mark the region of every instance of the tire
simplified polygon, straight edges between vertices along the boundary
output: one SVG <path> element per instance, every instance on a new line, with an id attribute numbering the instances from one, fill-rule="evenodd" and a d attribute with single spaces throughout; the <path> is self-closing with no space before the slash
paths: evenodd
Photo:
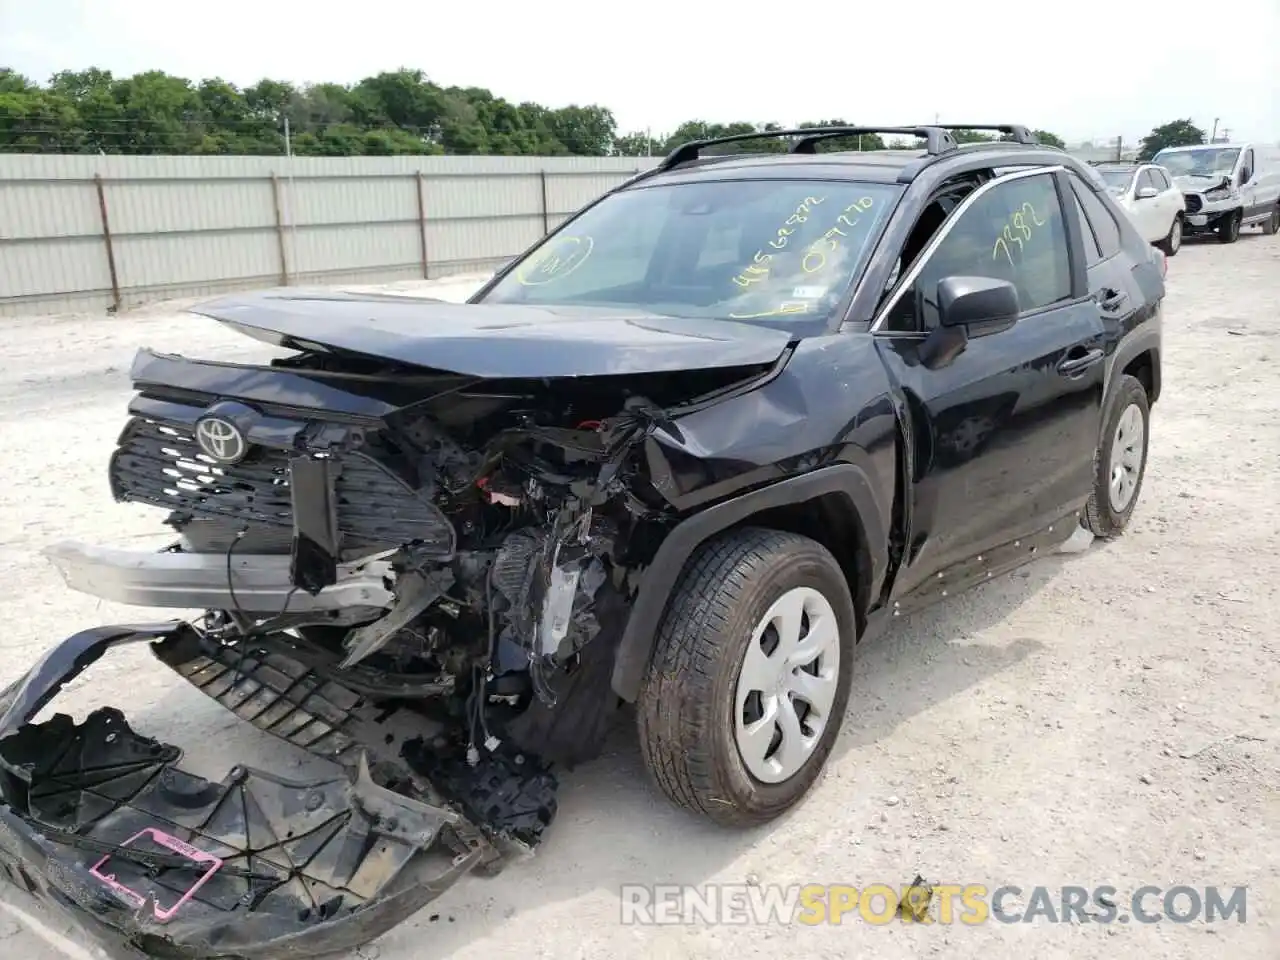
<path id="1" fill-rule="evenodd" d="M 1280 204 L 1273 209 L 1270 218 L 1262 224 L 1262 234 L 1270 236 L 1280 233 Z"/>
<path id="2" fill-rule="evenodd" d="M 1094 488 L 1085 511 L 1084 524 L 1096 537 L 1110 539 L 1120 535 L 1127 526 L 1141 493 L 1148 453 L 1150 407 L 1145 389 L 1140 381 L 1129 375 L 1122 375 L 1107 416 L 1095 461 Z M 1113 472 L 1121 470 L 1125 479 L 1120 478 L 1113 491 Z M 1141 436 L 1134 436 L 1140 428 Z"/>
<path id="3" fill-rule="evenodd" d="M 1179 213 L 1175 217 L 1165 238 L 1157 242 L 1156 246 L 1168 257 L 1175 256 L 1181 248 L 1183 235 L 1183 216 Z"/>
<path id="4" fill-rule="evenodd" d="M 1239 239 L 1243 212 L 1237 211 L 1231 215 L 1227 221 L 1217 228 L 1217 232 L 1220 242 L 1227 244 L 1235 243 Z"/>
<path id="5" fill-rule="evenodd" d="M 637 704 L 639 738 L 644 761 L 661 790 L 675 803 L 724 826 L 744 827 L 767 823 L 798 804 L 819 777 L 839 731 L 850 690 L 856 621 L 849 585 L 839 564 L 823 545 L 796 534 L 761 528 L 742 528 L 716 537 L 701 546 L 687 564 L 661 623 L 653 659 Z M 766 617 L 780 604 L 812 615 L 808 622 L 797 616 L 800 638 L 816 644 L 825 635 L 830 643 L 810 681 L 818 703 L 830 696 L 830 706 L 806 716 L 803 707 L 791 741 L 760 710 L 776 710 L 778 717 L 796 716 L 785 704 L 795 703 L 787 686 L 804 671 L 787 665 L 770 693 L 749 693 L 739 681 L 744 676 L 778 669 L 771 657 L 789 648 Z M 741 723 L 747 736 L 744 718 L 757 724 L 755 746 L 768 745 L 748 761 L 737 743 Z M 803 748 L 794 754 L 782 748 L 788 744 Z"/>

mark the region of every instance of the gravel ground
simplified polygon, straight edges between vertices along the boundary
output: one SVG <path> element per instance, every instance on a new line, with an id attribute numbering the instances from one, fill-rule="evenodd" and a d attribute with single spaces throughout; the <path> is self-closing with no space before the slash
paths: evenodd
<path id="1" fill-rule="evenodd" d="M 1155 411 L 1150 461 L 1141 505 L 1125 538 L 1074 556 L 1051 557 L 898 626 L 861 650 L 849 716 L 826 778 L 802 807 L 772 827 L 741 835 L 718 831 L 668 806 L 646 779 L 631 730 L 622 728 L 606 758 L 566 778 L 559 821 L 534 859 L 492 879 L 466 879 L 432 907 L 361 953 L 366 957 L 544 957 L 877 956 L 885 958 L 956 955 L 1008 960 L 1115 956 L 1280 958 L 1280 640 L 1280 523 L 1275 476 L 1280 460 L 1280 239 L 1248 234 L 1235 246 L 1189 245 L 1171 262 L 1163 396 Z M 6 623 L 0 683 L 15 677 L 48 645 L 79 628 L 140 614 L 69 593 L 36 551 L 61 536 L 112 542 L 155 535 L 155 511 L 112 504 L 103 473 L 128 399 L 127 360 L 139 344 L 226 357 L 251 355 L 259 349 L 206 321 L 174 313 L 171 305 L 116 319 L 92 317 L 6 321 L 0 368 L 0 576 L 0 622 Z M 623 926 L 618 889 L 628 883 L 903 884 L 916 875 L 947 883 L 1115 886 L 1120 909 L 1139 885 L 1249 885 L 1247 923 L 872 925 L 848 917 L 842 926 Z M 238 760 L 298 773 L 310 761 L 244 727 L 138 650 L 117 652 L 67 689 L 57 706 L 77 716 L 120 696 L 138 727 L 190 748 L 190 765 L 216 777 Z M 64 921 L 7 888 L 0 903 L 0 955 L 32 960 L 88 956 Z M 464 285 L 431 294 L 460 297 Z"/>

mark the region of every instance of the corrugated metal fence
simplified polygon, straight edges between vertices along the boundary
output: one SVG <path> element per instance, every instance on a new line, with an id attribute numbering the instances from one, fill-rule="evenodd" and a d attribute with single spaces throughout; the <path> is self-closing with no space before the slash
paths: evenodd
<path id="1" fill-rule="evenodd" d="M 437 157 L 340 158 L 62 156 L 0 155 L 0 316 L 120 308 L 162 298 L 203 296 L 233 289 L 323 283 L 375 283 L 488 270 L 515 255 L 591 200 L 656 160 L 644 158 Z"/>

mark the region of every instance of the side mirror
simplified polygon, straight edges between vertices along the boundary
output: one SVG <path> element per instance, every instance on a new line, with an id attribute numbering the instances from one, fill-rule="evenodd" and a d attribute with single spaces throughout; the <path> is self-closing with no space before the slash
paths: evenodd
<path id="1" fill-rule="evenodd" d="M 1156 188 L 1147 186 L 1139 188 L 1136 193 L 1136 199 L 1141 200 L 1154 199 L 1159 195 L 1159 191 Z"/>
<path id="2" fill-rule="evenodd" d="M 952 276 L 939 281 L 937 292 L 937 298 L 940 326 L 951 328 L 961 327 L 970 328 L 969 335 L 974 336 L 1006 329 L 1015 322 L 1020 312 L 1019 296 L 1016 287 L 1010 282 L 986 277 Z"/>

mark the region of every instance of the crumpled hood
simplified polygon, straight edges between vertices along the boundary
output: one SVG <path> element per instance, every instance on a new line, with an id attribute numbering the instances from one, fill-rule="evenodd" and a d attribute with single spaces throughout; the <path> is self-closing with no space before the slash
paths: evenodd
<path id="1" fill-rule="evenodd" d="M 226 323 L 249 336 L 290 349 L 326 348 L 472 376 L 492 378 L 563 377 L 650 373 L 773 363 L 792 340 L 786 331 L 730 321 L 676 318 L 608 308 L 454 303 L 404 296 L 282 289 L 224 297 L 195 306 L 191 311 Z"/>
<path id="2" fill-rule="evenodd" d="M 1230 180 L 1225 176 L 1198 176 L 1180 175 L 1172 178 L 1175 187 L 1185 193 L 1203 193 L 1220 186 Z"/>

